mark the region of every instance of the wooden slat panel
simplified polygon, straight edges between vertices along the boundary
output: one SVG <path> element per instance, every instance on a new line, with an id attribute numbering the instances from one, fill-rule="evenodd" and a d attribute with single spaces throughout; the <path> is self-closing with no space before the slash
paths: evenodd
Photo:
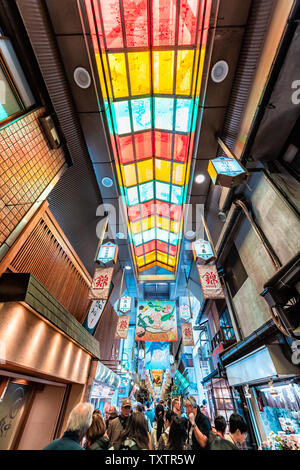
<path id="1" fill-rule="evenodd" d="M 41 206 L 38 212 L 27 225 L 8 253 L 0 263 L 0 274 L 8 269 L 17 272 L 23 273 L 27 272 L 33 274 L 66 309 L 75 316 L 77 320 L 82 322 L 89 307 L 90 303 L 88 296 L 92 279 L 85 268 L 64 234 L 53 217 L 48 208 L 48 204 L 46 203 Z"/>

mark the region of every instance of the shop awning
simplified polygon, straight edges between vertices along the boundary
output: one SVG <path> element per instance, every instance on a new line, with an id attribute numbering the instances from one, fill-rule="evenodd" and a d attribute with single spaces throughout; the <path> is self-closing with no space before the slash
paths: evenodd
<path id="1" fill-rule="evenodd" d="M 226 367 L 226 370 L 229 386 L 236 386 L 246 384 L 264 382 L 272 377 L 288 377 L 298 375 L 300 374 L 300 369 L 285 357 L 279 344 L 265 346 L 258 349 L 238 360 Z"/>

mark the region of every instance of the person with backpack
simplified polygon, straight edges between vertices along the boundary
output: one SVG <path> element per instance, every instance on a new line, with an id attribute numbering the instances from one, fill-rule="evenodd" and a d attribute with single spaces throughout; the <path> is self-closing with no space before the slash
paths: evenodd
<path id="1" fill-rule="evenodd" d="M 176 416 L 177 416 L 173 411 L 169 409 L 167 411 L 165 415 L 165 426 L 164 424 L 165 429 L 163 433 L 161 435 L 158 442 L 157 449 L 158 450 L 165 450 L 167 447 L 169 436 L 170 427 L 172 422 L 172 419 Z"/>
<path id="2" fill-rule="evenodd" d="M 119 439 L 114 446 L 110 447 L 109 450 L 147 450 L 151 449 L 150 440 L 146 420 L 144 416 L 141 412 L 137 411 L 130 416 L 125 429 L 122 433 Z"/>
<path id="3" fill-rule="evenodd" d="M 106 433 L 106 425 L 104 420 L 99 410 L 95 410 L 93 413 L 93 418 L 92 423 L 86 434 L 86 444 L 85 446 L 86 450 L 107 450 L 109 446 L 109 441 L 108 437 Z"/>
<path id="4" fill-rule="evenodd" d="M 158 404 L 155 409 L 155 419 L 153 423 L 153 426 L 151 434 L 151 440 L 152 448 L 153 450 L 157 450 L 158 442 L 160 438 L 164 428 L 164 416 L 165 412 L 164 407 L 162 404 Z"/>

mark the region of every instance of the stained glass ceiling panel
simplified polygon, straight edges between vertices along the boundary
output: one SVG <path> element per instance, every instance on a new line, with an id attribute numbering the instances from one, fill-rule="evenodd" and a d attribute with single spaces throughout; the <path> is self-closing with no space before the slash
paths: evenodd
<path id="1" fill-rule="evenodd" d="M 190 165 L 193 149 L 195 128 L 199 123 L 198 108 L 212 0 L 81 0 L 87 15 L 108 127 L 117 170 L 121 194 L 124 198 L 131 248 L 137 271 L 141 271 L 156 264 L 174 272 L 177 265 L 182 236 L 182 229 L 188 182 L 190 177 Z"/>

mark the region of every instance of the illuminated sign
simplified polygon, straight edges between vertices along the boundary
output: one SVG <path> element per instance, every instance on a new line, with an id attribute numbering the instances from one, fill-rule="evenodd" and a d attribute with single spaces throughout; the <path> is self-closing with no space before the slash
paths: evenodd
<path id="1" fill-rule="evenodd" d="M 117 245 L 110 242 L 107 243 L 100 246 L 96 261 L 100 263 L 106 264 L 111 263 L 111 262 L 116 263 L 117 255 L 118 251 L 118 247 Z"/>
<path id="2" fill-rule="evenodd" d="M 124 296 L 120 298 L 119 305 L 119 311 L 123 313 L 126 313 L 131 311 L 132 305 L 132 298 L 128 296 Z"/>
<path id="3" fill-rule="evenodd" d="M 194 259 L 201 262 L 202 261 L 208 262 L 215 259 L 214 253 L 209 241 L 201 239 L 196 240 L 192 245 L 194 257 Z"/>
<path id="4" fill-rule="evenodd" d="M 243 183 L 248 177 L 247 171 L 237 160 L 233 158 L 224 157 L 220 157 L 209 161 L 208 172 L 212 180 L 215 185 L 222 185 L 220 186 L 231 188 L 238 185 Z"/>

